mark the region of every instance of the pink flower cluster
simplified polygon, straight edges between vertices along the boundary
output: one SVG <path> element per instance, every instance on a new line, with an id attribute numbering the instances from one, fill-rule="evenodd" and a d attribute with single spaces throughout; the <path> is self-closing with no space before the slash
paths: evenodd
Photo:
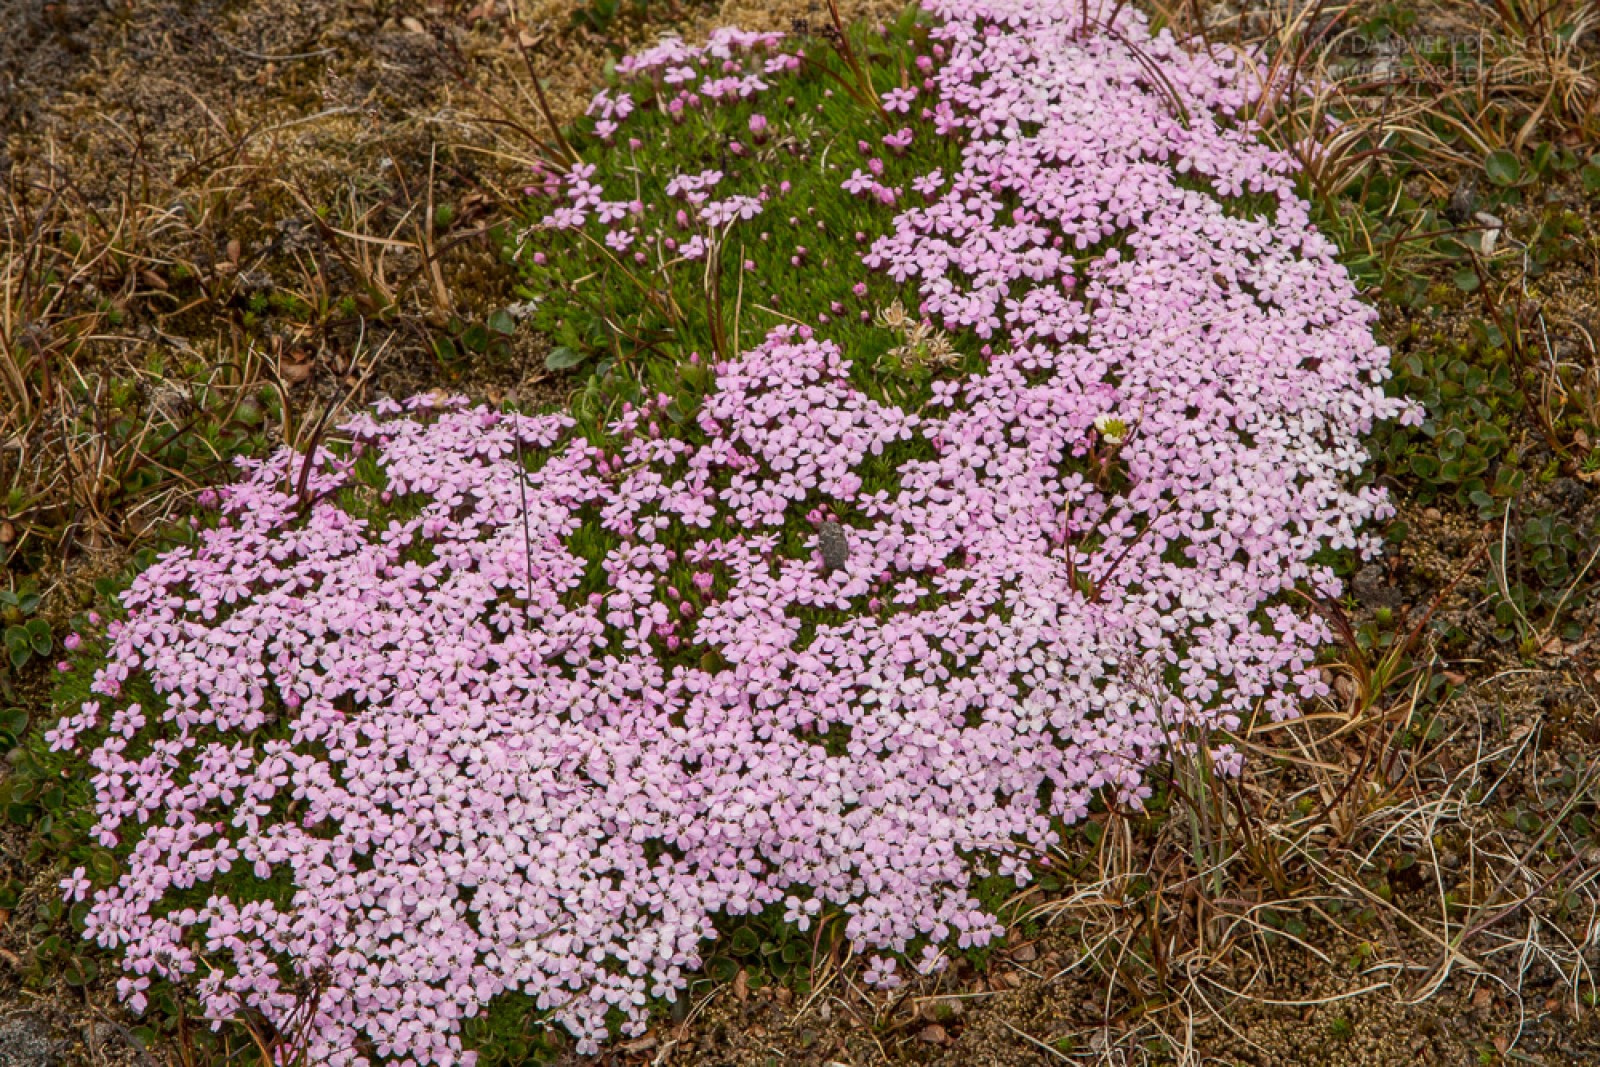
<path id="1" fill-rule="evenodd" d="M 690 444 L 664 415 L 669 396 L 624 410 L 600 444 L 576 437 L 566 416 L 513 416 L 418 398 L 345 426 L 409 517 L 371 523 L 335 503 L 335 489 L 364 493 L 349 459 L 315 456 L 304 515 L 293 489 L 305 459 L 282 452 L 223 493 L 221 524 L 144 571 L 129 591 L 91 702 L 51 735 L 63 749 L 90 739 L 100 841 L 132 849 L 118 883 L 93 891 L 88 935 L 125 955 L 122 995 L 139 1008 L 153 977 L 189 981 L 217 1020 L 248 1008 L 284 1025 L 313 1011 L 309 1062 L 340 1064 L 463 1062 L 458 1026 L 502 992 L 520 991 L 594 1050 L 612 1013 L 640 1032 L 648 999 L 679 995 L 717 918 L 777 908 L 802 927 L 836 911 L 879 984 L 897 983 L 897 955 L 936 970 L 946 949 L 986 944 L 1001 928 L 969 892 L 975 871 L 1015 875 L 1102 791 L 1137 805 L 1152 762 L 1257 709 L 1282 717 L 1321 685 L 1312 662 L 1324 628 L 1285 594 L 1298 586 L 1333 594 L 1339 581 L 1311 558 L 1326 546 L 1364 546 L 1358 527 L 1387 507 L 1377 490 L 1349 488 L 1373 421 L 1414 414 L 1382 392 L 1387 358 L 1349 281 L 1291 189 L 1286 158 L 1261 146 L 1240 116 L 1250 82 L 1227 56 L 1186 53 L 1125 7 L 1066 0 L 932 0 L 942 17 L 927 116 L 967 139 L 960 173 L 933 177 L 869 252 L 868 265 L 919 284 L 929 318 L 991 339 L 984 370 L 939 382 L 921 411 L 882 405 L 851 384 L 847 354 L 806 327 L 784 327 L 717 371 Z M 845 528 L 842 562 L 825 560 L 817 533 L 795 551 L 792 530 L 828 512 Z M 672 75 L 691 49 L 668 41 L 623 68 Z M 288 887 L 277 900 L 223 890 L 246 874 Z M 1247 217 L 1217 199 L 1243 190 L 1267 202 Z M 132 677 L 148 679 L 161 701 L 125 702 Z M 576 543 L 605 544 L 598 581 Z M 585 185 L 572 212 L 612 202 Z M 714 49 L 772 42 L 723 34 Z M 172 895 L 198 889 L 205 902 L 178 908 Z M 863 471 L 893 461 L 890 485 Z"/>
<path id="2" fill-rule="evenodd" d="M 706 101 L 731 103 L 750 100 L 770 87 L 764 77 L 796 71 L 801 66 L 801 56 L 776 51 L 785 35 L 775 32 L 759 33 L 724 27 L 713 32 L 704 46 L 694 47 L 678 38 L 670 38 L 649 49 L 621 60 L 616 69 L 620 75 L 656 81 L 661 92 L 661 105 L 667 113 L 681 119 L 686 110 L 703 106 Z M 616 95 L 603 90 L 592 101 L 587 113 L 596 119 L 596 134 L 608 143 L 632 108 L 632 98 L 626 93 Z"/>

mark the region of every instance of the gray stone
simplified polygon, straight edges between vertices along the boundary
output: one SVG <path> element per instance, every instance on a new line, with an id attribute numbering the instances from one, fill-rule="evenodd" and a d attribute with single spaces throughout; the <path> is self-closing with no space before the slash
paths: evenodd
<path id="1" fill-rule="evenodd" d="M 844 529 L 839 523 L 826 519 L 818 525 L 818 542 L 826 572 L 830 573 L 843 567 L 849 556 L 849 541 Z"/>
<path id="2" fill-rule="evenodd" d="M 0 1020 L 0 1067 L 54 1067 L 59 1062 L 60 1045 L 52 1036 L 49 1026 L 37 1016 L 26 1014 Z"/>
<path id="3" fill-rule="evenodd" d="M 1393 609 L 1399 607 L 1404 599 L 1401 591 L 1389 583 L 1385 568 L 1377 564 L 1369 564 L 1360 568 L 1353 580 L 1353 592 L 1362 605 L 1370 609 L 1388 608 Z"/>
<path id="4" fill-rule="evenodd" d="M 1455 187 L 1445 210 L 1446 219 L 1458 225 L 1463 225 L 1472 217 L 1477 205 L 1477 185 L 1475 177 L 1467 176 Z"/>

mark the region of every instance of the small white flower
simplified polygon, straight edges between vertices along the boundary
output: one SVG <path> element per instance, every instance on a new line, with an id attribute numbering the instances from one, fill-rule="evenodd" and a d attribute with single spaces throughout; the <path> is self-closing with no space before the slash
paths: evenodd
<path id="1" fill-rule="evenodd" d="M 1094 421 L 1094 427 L 1104 441 L 1109 444 L 1114 446 L 1122 444 L 1127 439 L 1128 429 L 1125 420 L 1109 413 L 1098 416 Z"/>

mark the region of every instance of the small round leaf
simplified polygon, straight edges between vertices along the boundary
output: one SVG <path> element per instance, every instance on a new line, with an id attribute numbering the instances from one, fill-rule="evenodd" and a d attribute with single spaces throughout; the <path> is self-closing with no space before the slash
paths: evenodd
<path id="1" fill-rule="evenodd" d="M 1489 154 L 1485 162 L 1486 173 L 1491 181 L 1498 185 L 1509 186 L 1518 184 L 1522 177 L 1522 166 L 1516 155 L 1506 149 L 1499 149 Z"/>

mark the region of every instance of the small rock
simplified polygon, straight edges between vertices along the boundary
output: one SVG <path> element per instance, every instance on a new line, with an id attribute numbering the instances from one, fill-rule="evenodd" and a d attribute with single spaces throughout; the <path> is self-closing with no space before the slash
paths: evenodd
<path id="1" fill-rule="evenodd" d="M 1504 225 L 1503 220 L 1485 212 L 1476 212 L 1473 217 L 1482 229 L 1480 235 L 1480 249 L 1485 256 L 1492 255 L 1496 246 Z"/>
<path id="2" fill-rule="evenodd" d="M 154 1064 L 143 1046 L 130 1030 L 118 1024 L 105 1021 L 93 1021 L 85 1029 L 87 1043 L 97 1062 L 102 1062 L 105 1054 L 131 1051 L 141 1063 Z"/>
<path id="3" fill-rule="evenodd" d="M 948 1035 L 944 1028 L 936 1023 L 924 1028 L 918 1035 L 920 1040 L 930 1044 L 943 1045 L 948 1041 Z"/>
<path id="4" fill-rule="evenodd" d="M 1033 962 L 1037 957 L 1037 952 L 1033 945 L 1029 944 L 1024 944 L 1016 947 L 1011 953 L 1011 957 L 1020 962 Z"/>
<path id="5" fill-rule="evenodd" d="M 1354 682 L 1348 675 L 1340 674 L 1334 680 L 1333 689 L 1343 703 L 1348 704 L 1354 703 L 1359 693 Z"/>
<path id="6" fill-rule="evenodd" d="M 836 571 L 844 566 L 849 556 L 849 540 L 842 525 L 831 520 L 824 520 L 818 526 L 818 544 L 822 555 L 825 570 L 829 573 Z"/>
<path id="7" fill-rule="evenodd" d="M 1353 590 L 1357 599 L 1367 608 L 1375 610 L 1379 608 L 1396 608 L 1403 602 L 1403 593 L 1389 583 L 1387 573 L 1383 567 L 1377 564 L 1368 564 L 1358 570 L 1353 581 Z"/>
<path id="8" fill-rule="evenodd" d="M 120 1037 L 115 1026 L 107 1022 L 99 1021 L 93 1021 L 84 1029 L 91 1049 L 98 1052 L 103 1046 L 111 1045 L 119 1041 Z"/>
<path id="9" fill-rule="evenodd" d="M 1404 779 L 1408 771 L 1408 764 L 1403 752 L 1396 751 L 1385 763 L 1385 776 L 1389 785 L 1396 786 Z"/>
<path id="10" fill-rule="evenodd" d="M 1556 479 L 1550 483 L 1548 490 L 1549 497 L 1568 513 L 1575 513 L 1586 506 L 1591 494 L 1590 487 L 1576 479 L 1563 477 Z"/>
<path id="11" fill-rule="evenodd" d="M 239 273 L 235 280 L 235 288 L 239 294 L 247 297 L 269 293 L 274 287 L 272 276 L 267 272 L 259 270 L 247 270 Z"/>
<path id="12" fill-rule="evenodd" d="M 1476 178 L 1469 175 L 1460 182 L 1453 191 L 1444 212 L 1447 219 L 1458 225 L 1464 224 L 1471 218 L 1477 204 L 1477 185 Z"/>
<path id="13" fill-rule="evenodd" d="M 51 1035 L 48 1025 L 36 1016 L 24 1014 L 0 1022 L 0 1067 L 53 1067 L 59 1061 L 59 1045 Z"/>

